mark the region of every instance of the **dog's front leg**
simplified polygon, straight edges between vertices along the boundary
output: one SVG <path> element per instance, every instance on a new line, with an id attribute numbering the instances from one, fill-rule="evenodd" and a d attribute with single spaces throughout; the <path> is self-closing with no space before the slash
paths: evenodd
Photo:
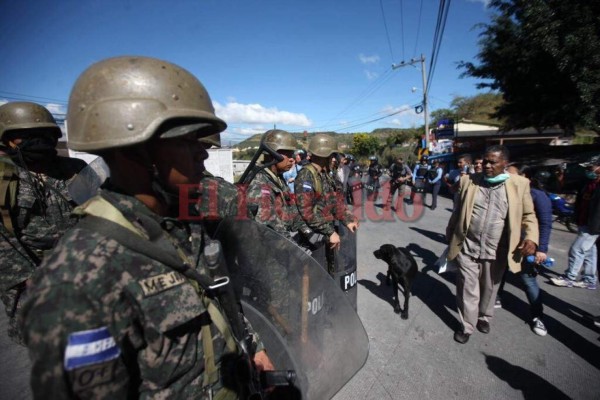
<path id="1" fill-rule="evenodd" d="M 399 302 L 398 286 L 399 282 L 396 279 L 394 275 L 392 273 L 392 286 L 393 300 L 394 312 L 398 314 L 402 311 L 401 310 Z"/>
<path id="2" fill-rule="evenodd" d="M 401 317 L 403 319 L 408 319 L 409 315 L 409 306 L 410 288 L 410 284 L 404 280 L 403 284 L 404 300 L 403 312 L 402 310 Z"/>

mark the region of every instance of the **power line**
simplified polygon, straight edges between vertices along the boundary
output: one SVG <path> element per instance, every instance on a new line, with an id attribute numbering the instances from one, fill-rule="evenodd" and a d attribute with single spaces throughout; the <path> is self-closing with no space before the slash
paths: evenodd
<path id="1" fill-rule="evenodd" d="M 450 4 L 452 0 L 440 0 L 440 6 L 439 4 L 438 14 L 432 50 L 432 54 L 430 60 L 430 64 L 428 73 L 427 86 L 427 91 L 428 93 L 432 82 L 438 57 L 445 28 Z"/>
<path id="2" fill-rule="evenodd" d="M 400 23 L 401 27 L 402 47 L 402 59 L 406 58 L 405 57 L 405 40 L 404 36 L 403 17 L 403 2 L 404 1 L 400 0 Z"/>
<path id="3" fill-rule="evenodd" d="M 414 106 L 407 107 L 381 117 L 362 123 L 350 126 L 345 126 L 338 129 L 332 130 L 335 132 L 342 129 L 348 129 L 355 128 L 361 126 L 367 125 L 371 123 L 376 122 L 381 120 L 410 110 L 417 106 L 418 105 L 412 105 Z"/>
<path id="4" fill-rule="evenodd" d="M 413 52 L 413 58 L 415 58 L 417 51 L 418 42 L 420 33 L 421 21 L 422 16 L 423 0 L 420 0 L 419 15 L 418 20 L 418 24 L 416 34 L 415 46 Z"/>
<path id="5" fill-rule="evenodd" d="M 388 29 L 386 21 L 385 12 L 383 6 L 383 0 L 380 0 L 380 6 L 382 14 L 385 31 L 386 32 L 386 36 L 390 52 L 393 61 L 395 58 L 393 52 L 391 43 Z"/>
<path id="6" fill-rule="evenodd" d="M 349 121 L 345 121 L 345 124 L 352 124 L 356 122 L 363 121 L 366 119 L 369 119 L 375 116 L 384 114 L 386 112 L 382 111 L 379 111 L 368 115 L 364 117 L 359 117 L 355 119 Z M 340 123 L 336 122 L 337 123 L 327 124 L 321 125 L 313 127 L 312 130 L 324 131 L 325 130 L 332 130 L 331 127 L 335 127 L 340 126 Z"/>
<path id="7" fill-rule="evenodd" d="M 63 105 L 67 105 L 68 103 L 67 101 L 63 100 L 56 99 L 38 96 L 24 94 L 12 92 L 4 91 L 0 91 L 0 95 L 7 94 L 5 95 L 12 96 L 18 96 L 17 98 L 13 97 L 7 97 L 10 99 L 18 100 L 22 100 L 39 99 L 59 103 Z"/>
<path id="8" fill-rule="evenodd" d="M 389 68 L 366 88 L 352 101 L 343 109 L 332 118 L 327 121 L 337 118 L 343 115 L 353 108 L 357 106 L 363 102 L 377 91 L 386 83 L 391 79 L 392 75 L 392 70 L 393 69 Z"/>

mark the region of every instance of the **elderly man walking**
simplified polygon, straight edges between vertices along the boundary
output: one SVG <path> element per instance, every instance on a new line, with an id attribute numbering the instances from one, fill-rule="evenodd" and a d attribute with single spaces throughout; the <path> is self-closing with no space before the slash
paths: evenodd
<path id="1" fill-rule="evenodd" d="M 508 150 L 503 146 L 491 146 L 486 151 L 483 163 L 483 173 L 463 176 L 460 181 L 457 200 L 454 211 L 446 229 L 446 236 L 449 241 L 448 260 L 456 259 L 458 266 L 457 291 L 457 306 L 462 328 L 455 332 L 454 339 L 461 344 L 466 343 L 476 327 L 481 333 L 489 333 L 494 310 L 494 300 L 506 263 L 514 274 L 520 271 L 522 257 L 535 253 L 539 234 L 534 208 L 527 179 L 516 175 L 510 175 L 504 172 L 509 160 Z"/>

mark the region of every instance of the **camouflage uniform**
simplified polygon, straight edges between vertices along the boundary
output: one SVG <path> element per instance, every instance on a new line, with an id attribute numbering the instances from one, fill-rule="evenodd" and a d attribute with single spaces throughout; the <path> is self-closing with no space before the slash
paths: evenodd
<path id="1" fill-rule="evenodd" d="M 329 238 L 335 231 L 334 224 L 335 221 L 340 221 L 346 225 L 355 221 L 355 217 L 347 210 L 344 200 L 343 194 L 333 178 L 324 170 L 316 175 L 320 182 L 316 182 L 311 169 L 316 173 L 316 168 L 312 165 L 308 165 L 299 172 L 295 182 L 296 199 L 299 212 L 306 223 L 314 232 L 322 234 Z"/>
<path id="2" fill-rule="evenodd" d="M 33 362 L 31 386 L 35 397 L 52 398 L 81 397 L 99 399 L 108 399 L 129 397 L 152 398 L 209 398 L 212 392 L 224 395 L 221 359 L 230 351 L 221 331 L 215 327 L 213 315 L 208 311 L 209 299 L 197 293 L 195 286 L 182 275 L 159 261 L 125 247 L 116 240 L 93 231 L 76 226 L 65 234 L 54 251 L 43 263 L 44 273 L 34 274 L 31 294 L 23 310 L 27 343 Z M 202 232 L 200 224 L 189 224 L 170 218 L 162 218 L 153 213 L 135 198 L 108 191 L 112 205 L 145 236 L 151 233 L 139 223 L 141 214 L 161 224 L 162 234 L 197 271 L 204 271 Z M 206 337 L 212 339 L 218 378 L 214 384 L 206 385 Z M 202 329 L 210 328 L 209 337 Z"/>
<path id="3" fill-rule="evenodd" d="M 250 342 L 246 353 L 231 334 L 232 328 L 239 340 L 247 340 L 247 330 L 241 318 L 241 306 L 234 300 L 220 302 L 210 297 L 217 294 L 209 287 L 215 283 L 205 272 L 210 265 L 222 278 L 226 274 L 218 244 L 208 240 L 200 224 L 192 224 L 175 218 L 195 207 L 197 199 L 184 198 L 178 187 L 199 194 L 197 167 L 207 152 L 197 139 L 226 130 L 226 123 L 215 116 L 210 96 L 199 80 L 180 66 L 155 58 L 122 56 L 94 63 L 79 76 L 71 92 L 68 111 L 70 148 L 104 156 L 111 170 L 112 182 L 119 190 L 106 189 L 74 211 L 82 217 L 76 226 L 68 230 L 32 278 L 31 293 L 23 307 L 24 338 L 32 361 L 31 384 L 36 398 L 212 398 L 221 399 L 238 398 L 237 390 L 242 390 L 239 360 L 247 365 L 255 347 Z M 232 285 L 223 285 L 219 293 L 232 294 Z M 268 356 L 262 353 L 257 359 L 270 367 Z M 174 168 L 182 174 L 172 176 Z M 263 350 L 256 342 L 256 352 Z"/>
<path id="4" fill-rule="evenodd" d="M 259 223 L 266 225 L 280 234 L 287 238 L 291 238 L 291 233 L 296 232 L 305 225 L 301 219 L 291 195 L 289 188 L 282 178 L 265 167 L 257 173 L 249 184 L 246 197 L 249 214 Z"/>
<path id="5" fill-rule="evenodd" d="M 213 176 L 205 172 L 206 176 L 201 180 L 196 209 L 199 215 L 208 220 L 215 219 L 221 219 L 232 216 L 237 216 L 240 211 L 238 207 L 240 201 L 237 187 L 222 178 Z M 246 209 L 241 208 L 243 216 Z"/>
<path id="6" fill-rule="evenodd" d="M 8 334 L 16 343 L 22 343 L 21 333 L 18 327 L 18 316 L 22 301 L 26 294 L 26 282 L 40 263 L 45 253 L 53 248 L 63 233 L 77 221 L 69 216 L 74 205 L 66 186 L 85 165 L 83 160 L 57 157 L 46 174 L 36 174 L 16 166 L 17 188 L 16 204 L 9 205 L 10 215 L 14 232 L 10 232 L 4 225 L 0 224 L 0 295 L 9 318 Z"/>
<path id="7" fill-rule="evenodd" d="M 198 189 L 195 193 L 188 193 L 193 201 L 190 203 L 189 216 L 189 220 L 194 221 L 201 220 L 209 235 L 213 237 L 216 230 L 221 220 L 227 217 L 233 217 L 243 219 L 248 219 L 246 207 L 242 203 L 243 197 L 240 193 L 238 187 L 226 181 L 222 178 L 214 176 L 205 171 L 205 176 L 200 182 Z M 180 219 L 188 219 L 180 214 Z"/>

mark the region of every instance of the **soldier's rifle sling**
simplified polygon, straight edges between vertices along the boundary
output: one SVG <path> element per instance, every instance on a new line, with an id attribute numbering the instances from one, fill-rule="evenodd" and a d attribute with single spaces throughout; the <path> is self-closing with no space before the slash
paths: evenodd
<path id="1" fill-rule="evenodd" d="M 5 241 L 9 243 L 9 244 L 13 249 L 33 266 L 35 267 L 40 266 L 41 262 L 40 258 L 21 241 L 18 237 L 14 236 L 14 239 L 21 245 L 22 249 L 27 255 L 26 257 L 21 251 L 10 239 L 0 228 L 0 234 Z"/>
<path id="2" fill-rule="evenodd" d="M 174 249 L 172 244 L 165 239 L 162 235 L 148 240 L 140 236 L 132 234 L 130 230 L 122 227 L 118 224 L 109 220 L 99 217 L 88 215 L 78 223 L 77 228 L 87 229 L 93 232 L 97 232 L 107 237 L 114 239 L 122 245 L 140 254 L 142 254 L 162 263 L 198 283 L 201 287 L 209 296 L 215 295 L 210 288 L 213 282 L 188 265 L 184 263 Z M 160 225 L 148 217 L 142 217 L 144 227 L 149 228 L 154 224 L 156 229 L 162 231 Z"/>

